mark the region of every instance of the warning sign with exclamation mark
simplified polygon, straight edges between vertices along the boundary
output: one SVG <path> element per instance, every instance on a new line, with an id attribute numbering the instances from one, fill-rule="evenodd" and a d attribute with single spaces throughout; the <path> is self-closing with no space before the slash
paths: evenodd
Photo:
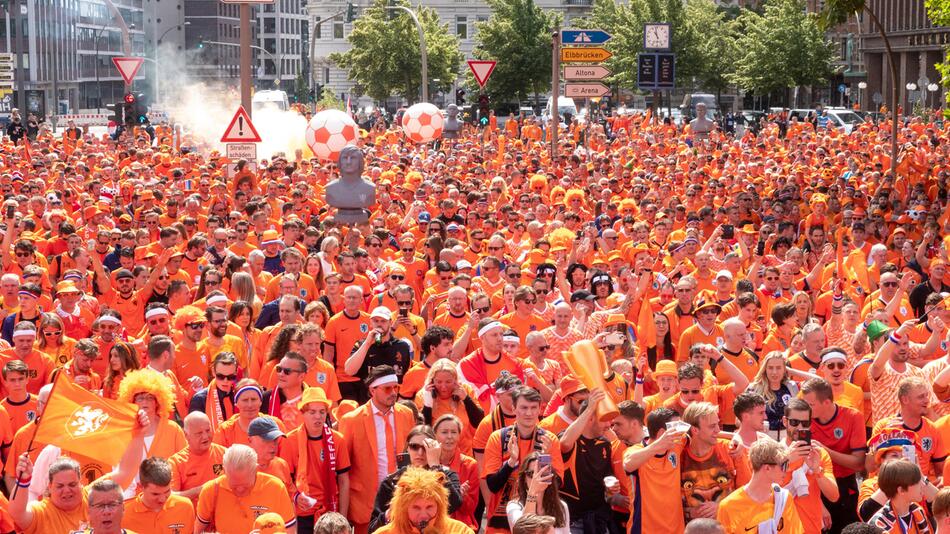
<path id="1" fill-rule="evenodd" d="M 221 139 L 223 143 L 249 143 L 261 142 L 262 140 L 243 106 L 240 105 L 225 131 Z"/>

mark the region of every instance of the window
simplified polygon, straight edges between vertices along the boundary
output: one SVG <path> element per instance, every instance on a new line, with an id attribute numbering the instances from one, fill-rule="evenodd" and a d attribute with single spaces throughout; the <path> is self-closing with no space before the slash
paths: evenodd
<path id="1" fill-rule="evenodd" d="M 468 27 L 467 16 L 461 15 L 456 15 L 456 30 L 457 36 L 461 39 L 468 39 Z"/>
<path id="2" fill-rule="evenodd" d="M 344 21 L 334 21 L 333 26 L 333 39 L 344 39 Z"/>

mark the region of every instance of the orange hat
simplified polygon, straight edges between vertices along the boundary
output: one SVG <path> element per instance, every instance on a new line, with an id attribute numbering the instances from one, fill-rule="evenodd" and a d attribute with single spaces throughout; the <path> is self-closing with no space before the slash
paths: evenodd
<path id="1" fill-rule="evenodd" d="M 610 326 L 621 325 L 625 325 L 629 327 L 634 327 L 626 318 L 624 314 L 610 314 L 607 319 L 603 327 L 605 328 Z"/>
<path id="2" fill-rule="evenodd" d="M 147 190 L 140 193 L 139 194 L 139 199 L 143 201 L 146 200 L 154 200 L 154 195 L 151 190 Z"/>
<path id="3" fill-rule="evenodd" d="M 174 323 L 176 330 L 182 330 L 187 324 L 201 322 L 205 321 L 205 314 L 197 307 L 193 305 L 186 305 L 175 312 Z"/>
<path id="4" fill-rule="evenodd" d="M 327 397 L 323 389 L 319 387 L 312 387 L 304 390 L 301 399 L 297 404 L 297 409 L 302 410 L 307 404 L 314 403 L 323 404 L 328 410 L 332 407 L 332 402 Z"/>
<path id="5" fill-rule="evenodd" d="M 280 239 L 279 233 L 275 230 L 265 230 L 262 235 L 261 244 L 263 246 L 267 246 L 271 244 L 284 244 Z"/>
<path id="6" fill-rule="evenodd" d="M 653 372 L 654 377 L 665 376 L 670 376 L 674 377 L 678 376 L 677 366 L 673 360 L 662 360 L 657 362 L 655 368 L 654 374 Z"/>
<path id="7" fill-rule="evenodd" d="M 559 396 L 563 399 L 578 392 L 587 391 L 587 388 L 579 379 L 572 375 L 568 375 L 561 380 L 559 390 Z"/>
<path id="8" fill-rule="evenodd" d="M 70 281 L 62 281 L 56 284 L 56 294 L 71 293 L 81 293 L 80 289 L 76 286 L 74 282 Z"/>

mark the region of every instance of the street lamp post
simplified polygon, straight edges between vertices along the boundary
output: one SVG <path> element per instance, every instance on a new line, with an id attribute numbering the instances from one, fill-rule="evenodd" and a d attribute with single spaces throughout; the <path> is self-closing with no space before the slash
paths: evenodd
<path id="1" fill-rule="evenodd" d="M 106 26 L 102 26 L 97 32 L 95 38 L 95 72 L 97 92 L 97 114 L 101 113 L 101 89 L 99 73 L 99 42 L 103 31 L 108 28 Z"/>
<path id="2" fill-rule="evenodd" d="M 161 101 L 160 84 L 159 61 L 159 48 L 164 37 L 172 30 L 180 30 L 183 26 L 187 26 L 191 24 L 188 20 L 180 24 L 169 28 L 156 40 L 155 49 L 155 57 L 154 61 L 155 65 L 155 101 Z"/>
<path id="3" fill-rule="evenodd" d="M 409 14 L 413 21 L 417 29 L 420 42 L 421 67 L 422 87 L 422 102 L 428 102 L 428 84 L 427 61 L 427 54 L 426 43 L 423 29 L 415 13 L 410 9 L 404 6 L 396 5 L 398 6 L 387 6 L 386 9 L 390 10 L 394 9 L 403 11 Z"/>
<path id="4" fill-rule="evenodd" d="M 931 83 L 927 85 L 927 89 L 931 96 L 930 96 L 929 100 L 931 100 L 931 107 L 936 109 L 936 101 L 932 95 L 939 90 L 939 85 L 936 83 Z"/>
<path id="5" fill-rule="evenodd" d="M 864 93 L 867 87 L 867 83 L 863 81 L 858 83 L 859 93 L 858 98 L 859 102 L 859 106 L 863 109 L 864 105 L 863 101 Z"/>
<path id="6" fill-rule="evenodd" d="M 917 84 L 913 82 L 908 82 L 905 86 L 905 87 L 908 92 L 909 93 L 917 90 Z M 907 95 L 907 100 L 908 104 L 912 106 L 912 102 L 910 94 Z M 913 111 L 911 108 L 911 112 Z M 905 113 L 906 115 L 906 110 Z"/>

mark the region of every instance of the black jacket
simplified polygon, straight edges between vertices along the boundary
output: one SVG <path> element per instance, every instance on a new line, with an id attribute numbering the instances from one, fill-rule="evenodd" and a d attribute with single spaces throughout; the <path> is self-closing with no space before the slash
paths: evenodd
<path id="1" fill-rule="evenodd" d="M 386 515 L 395 490 L 396 485 L 407 468 L 402 467 L 386 477 L 380 484 L 374 504 L 374 508 L 370 519 L 369 530 L 371 534 L 388 523 Z M 463 498 L 460 481 L 456 472 L 442 465 L 440 469 L 446 476 L 445 483 L 449 493 L 448 500 L 448 513 L 451 514 L 461 506 Z M 476 488 L 469 491 L 477 491 Z"/>

